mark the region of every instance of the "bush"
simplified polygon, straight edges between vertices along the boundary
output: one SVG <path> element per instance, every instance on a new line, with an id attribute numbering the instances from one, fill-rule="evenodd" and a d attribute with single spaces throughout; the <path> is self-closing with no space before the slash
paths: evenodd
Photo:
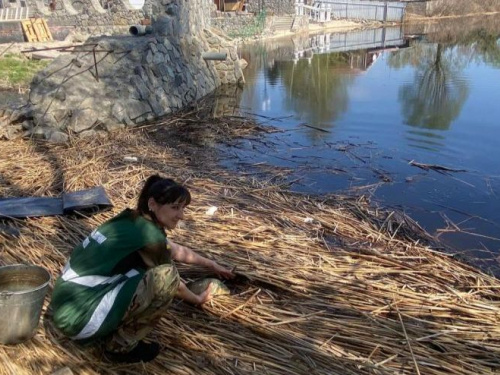
<path id="1" fill-rule="evenodd" d="M 429 3 L 428 16 L 439 16 L 462 15 L 482 13 L 500 11 L 500 1 L 496 0 L 448 0 L 446 1 L 443 0 L 439 1 L 433 1 Z"/>

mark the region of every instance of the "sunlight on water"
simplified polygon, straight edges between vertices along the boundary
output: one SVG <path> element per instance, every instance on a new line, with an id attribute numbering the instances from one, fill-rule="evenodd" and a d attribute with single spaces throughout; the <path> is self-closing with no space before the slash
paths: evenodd
<path id="1" fill-rule="evenodd" d="M 246 85 L 241 95 L 240 106 L 262 122 L 283 129 L 285 133 L 273 136 L 279 147 L 244 152 L 252 162 L 260 161 L 288 167 L 295 172 L 288 176 L 294 190 L 318 194 L 353 191 L 373 194 L 372 200 L 402 208 L 430 232 L 437 234 L 452 223 L 462 229 L 462 233 L 447 232 L 440 237 L 456 249 L 479 254 L 475 262 L 498 273 L 500 269 L 495 260 L 500 250 L 500 126 L 500 23 L 494 19 L 482 21 L 468 27 L 462 25 L 454 35 L 446 24 L 441 30 L 439 25 L 412 27 L 409 31 L 399 27 L 392 27 L 383 32 L 365 30 L 352 33 L 331 34 L 274 41 L 264 45 L 243 46 L 242 55 L 250 64 L 245 71 Z M 408 163 L 412 161 L 431 166 L 445 166 L 453 171 L 424 170 Z M 375 190 L 362 189 L 379 183 Z"/>

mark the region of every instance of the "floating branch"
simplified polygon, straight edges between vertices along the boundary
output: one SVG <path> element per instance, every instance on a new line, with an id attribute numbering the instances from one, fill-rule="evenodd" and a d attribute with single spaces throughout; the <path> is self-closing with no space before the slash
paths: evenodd
<path id="1" fill-rule="evenodd" d="M 433 164 L 429 164 L 419 163 L 412 160 L 412 161 L 409 162 L 409 165 L 415 166 L 421 169 L 428 171 L 428 170 L 432 170 L 436 171 L 440 173 L 449 172 L 466 172 L 466 170 L 462 169 L 455 169 L 443 166 Z"/>

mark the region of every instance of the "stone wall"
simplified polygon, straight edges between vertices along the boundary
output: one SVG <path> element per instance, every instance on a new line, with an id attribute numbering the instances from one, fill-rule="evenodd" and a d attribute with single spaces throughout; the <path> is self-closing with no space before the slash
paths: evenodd
<path id="1" fill-rule="evenodd" d="M 224 31 L 228 36 L 243 36 L 254 35 L 259 29 L 258 21 L 253 13 L 243 12 L 222 12 L 216 11 L 212 16 L 211 23 L 212 21 L 212 26 Z"/>
<path id="2" fill-rule="evenodd" d="M 96 36 L 129 35 L 130 25 L 120 26 L 109 25 L 107 26 L 79 26 L 81 27 L 73 26 L 50 26 L 51 33 L 54 40 L 59 41 L 67 40 L 68 36 L 71 34 L 70 40 L 77 43 L 84 40 L 89 36 Z"/>
<path id="3" fill-rule="evenodd" d="M 276 15 L 278 16 L 291 14 L 295 14 L 295 0 L 248 0 L 247 5 L 247 11 L 257 14 L 263 11 L 270 15 Z"/>
<path id="4" fill-rule="evenodd" d="M 67 139 L 67 133 L 77 133 L 83 135 L 92 135 L 101 130 L 112 130 L 118 127 L 133 126 L 177 111 L 208 94 L 223 83 L 243 83 L 243 75 L 234 42 L 218 31 L 209 27 L 211 0 L 161 0 L 162 4 L 153 9 L 152 33 L 142 36 L 98 37 L 90 39 L 76 52 L 61 55 L 32 81 L 29 105 L 14 120 L 23 123 L 24 128 L 31 128 L 31 133 L 56 141 Z M 214 61 L 203 59 L 206 52 L 219 52 L 228 55 L 225 61 Z"/>
<path id="5" fill-rule="evenodd" d="M 23 32 L 22 31 L 21 24 L 16 22 L 0 22 L 0 39 L 3 43 L 18 42 L 24 42 Z"/>
<path id="6" fill-rule="evenodd" d="M 98 0 L 80 0 L 76 1 L 68 0 L 51 0 L 49 6 L 45 5 L 44 1 L 40 0 L 26 0 L 29 6 L 33 17 L 42 17 L 48 20 L 49 26 L 73 26 L 78 27 L 120 25 L 129 25 L 138 23 L 147 16 L 148 5 L 152 3 L 146 3 L 142 10 L 133 9 L 127 0 L 110 0 L 106 1 L 106 10 Z"/>

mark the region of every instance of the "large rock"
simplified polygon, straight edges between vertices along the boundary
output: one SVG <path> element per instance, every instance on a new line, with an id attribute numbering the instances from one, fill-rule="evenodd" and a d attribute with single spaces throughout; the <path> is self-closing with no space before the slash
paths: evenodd
<path id="1" fill-rule="evenodd" d="M 92 109 L 75 109 L 72 113 L 69 119 L 67 127 L 70 130 L 76 133 L 80 133 L 93 127 L 98 121 L 99 114 Z"/>
<path id="2" fill-rule="evenodd" d="M 101 37 L 90 39 L 76 52 L 63 54 L 36 76 L 32 83 L 29 107 L 35 125 L 78 134 L 91 130 L 112 129 L 122 126 L 130 126 L 174 112 L 210 93 L 222 83 L 243 83 L 243 76 L 235 45 L 226 37 L 209 29 L 211 0 L 158 0 L 151 5 L 154 13 L 152 28 L 153 33 L 140 36 Z M 205 61 L 202 56 L 206 52 L 226 52 L 228 57 L 224 62 Z M 57 135 L 53 137 L 59 141 L 65 137 Z"/>

